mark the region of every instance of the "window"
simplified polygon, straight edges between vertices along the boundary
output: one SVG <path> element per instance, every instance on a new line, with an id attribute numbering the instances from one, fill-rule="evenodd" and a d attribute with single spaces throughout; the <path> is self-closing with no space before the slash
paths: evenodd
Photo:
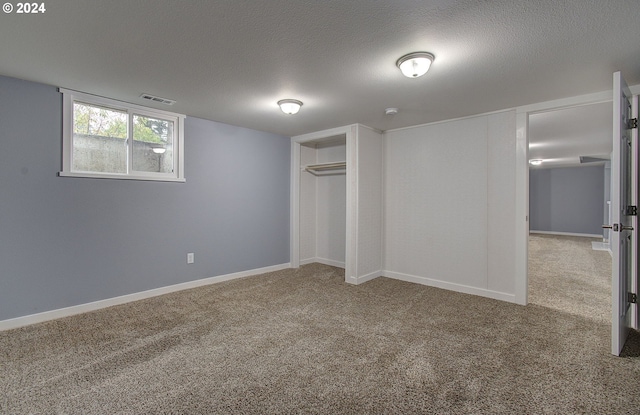
<path id="1" fill-rule="evenodd" d="M 60 176 L 168 181 L 184 181 L 183 146 L 184 115 L 182 115 L 135 105 L 73 91 L 60 89 L 63 94 L 63 167 Z"/>

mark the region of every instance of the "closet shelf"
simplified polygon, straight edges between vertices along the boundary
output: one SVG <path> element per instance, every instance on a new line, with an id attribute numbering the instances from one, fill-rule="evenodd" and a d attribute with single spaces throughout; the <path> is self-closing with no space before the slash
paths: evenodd
<path id="1" fill-rule="evenodd" d="M 346 169 L 346 162 L 331 162 L 329 163 L 324 163 L 304 166 L 304 170 L 312 172 L 323 171 L 333 170 Z"/>

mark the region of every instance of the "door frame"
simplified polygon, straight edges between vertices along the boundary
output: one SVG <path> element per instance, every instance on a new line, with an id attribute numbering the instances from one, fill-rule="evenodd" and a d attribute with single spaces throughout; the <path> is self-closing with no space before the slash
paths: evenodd
<path id="1" fill-rule="evenodd" d="M 346 143 L 346 159 L 347 163 L 346 174 L 346 217 L 345 252 L 345 282 L 352 282 L 352 277 L 355 273 L 355 250 L 356 236 L 357 212 L 354 206 L 357 188 L 355 180 L 356 154 L 355 148 L 356 132 L 356 125 L 349 125 L 292 137 L 291 142 L 290 217 L 290 262 L 292 268 L 298 268 L 300 264 L 300 191 L 301 159 L 301 144 L 341 135 L 345 135 Z"/>
<path id="2" fill-rule="evenodd" d="M 533 104 L 516 108 L 516 141 L 517 145 L 516 158 L 516 202 L 517 232 L 516 248 L 517 252 L 516 265 L 516 282 L 515 286 L 516 302 L 523 305 L 528 304 L 528 249 L 529 227 L 529 168 L 528 157 L 529 135 L 529 115 L 606 102 L 612 102 L 612 90 L 598 93 L 590 94 Z"/>
<path id="3" fill-rule="evenodd" d="M 612 103 L 613 94 L 610 90 L 602 92 L 589 94 L 533 104 L 516 108 L 516 216 L 517 220 L 516 255 L 516 282 L 515 286 L 516 302 L 523 305 L 528 304 L 528 249 L 529 227 L 529 170 L 528 155 L 529 133 L 529 115 L 582 106 L 607 102 Z M 633 305 L 636 309 L 631 311 L 631 324 L 633 328 L 638 329 L 640 324 L 640 307 Z M 637 282 L 638 249 L 634 249 L 632 259 L 633 271 L 636 276 L 635 282 Z M 632 198 L 634 203 L 638 205 L 638 199 L 640 179 L 633 189 Z M 634 100 L 637 101 L 640 90 L 640 85 L 629 86 Z M 634 177 L 638 178 L 638 157 L 635 157 L 632 166 Z M 638 133 L 635 129 L 633 142 L 636 147 L 632 151 L 637 155 L 639 151 L 637 147 Z M 634 228 L 638 227 L 638 219 L 634 217 Z M 638 238 L 638 232 L 634 232 L 635 238 Z M 637 239 L 634 245 L 638 248 Z"/>

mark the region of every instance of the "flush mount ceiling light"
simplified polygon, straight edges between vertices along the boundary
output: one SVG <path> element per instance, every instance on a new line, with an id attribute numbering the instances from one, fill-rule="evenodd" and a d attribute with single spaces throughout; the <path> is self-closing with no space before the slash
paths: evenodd
<path id="1" fill-rule="evenodd" d="M 415 78 L 422 76 L 428 71 L 435 58 L 433 54 L 426 52 L 415 52 L 403 56 L 395 63 L 401 71 L 406 77 Z"/>
<path id="2" fill-rule="evenodd" d="M 541 159 L 533 159 L 528 162 L 532 165 L 537 166 L 542 164 L 543 160 Z"/>
<path id="3" fill-rule="evenodd" d="M 159 147 L 152 147 L 152 151 L 157 154 L 161 154 L 165 153 L 166 149 L 166 148 L 161 146 Z"/>
<path id="4" fill-rule="evenodd" d="M 284 99 L 277 102 L 281 109 L 285 114 L 293 115 L 297 113 L 300 109 L 300 108 L 303 104 L 301 101 L 293 99 Z"/>

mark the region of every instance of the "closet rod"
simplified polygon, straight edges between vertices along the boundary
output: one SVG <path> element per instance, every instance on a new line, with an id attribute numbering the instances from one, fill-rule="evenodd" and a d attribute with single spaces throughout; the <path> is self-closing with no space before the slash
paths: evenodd
<path id="1" fill-rule="evenodd" d="M 342 169 L 346 168 L 346 162 L 335 162 L 331 163 L 327 163 L 311 165 L 307 165 L 304 170 L 311 171 L 318 171 L 329 170 Z"/>

